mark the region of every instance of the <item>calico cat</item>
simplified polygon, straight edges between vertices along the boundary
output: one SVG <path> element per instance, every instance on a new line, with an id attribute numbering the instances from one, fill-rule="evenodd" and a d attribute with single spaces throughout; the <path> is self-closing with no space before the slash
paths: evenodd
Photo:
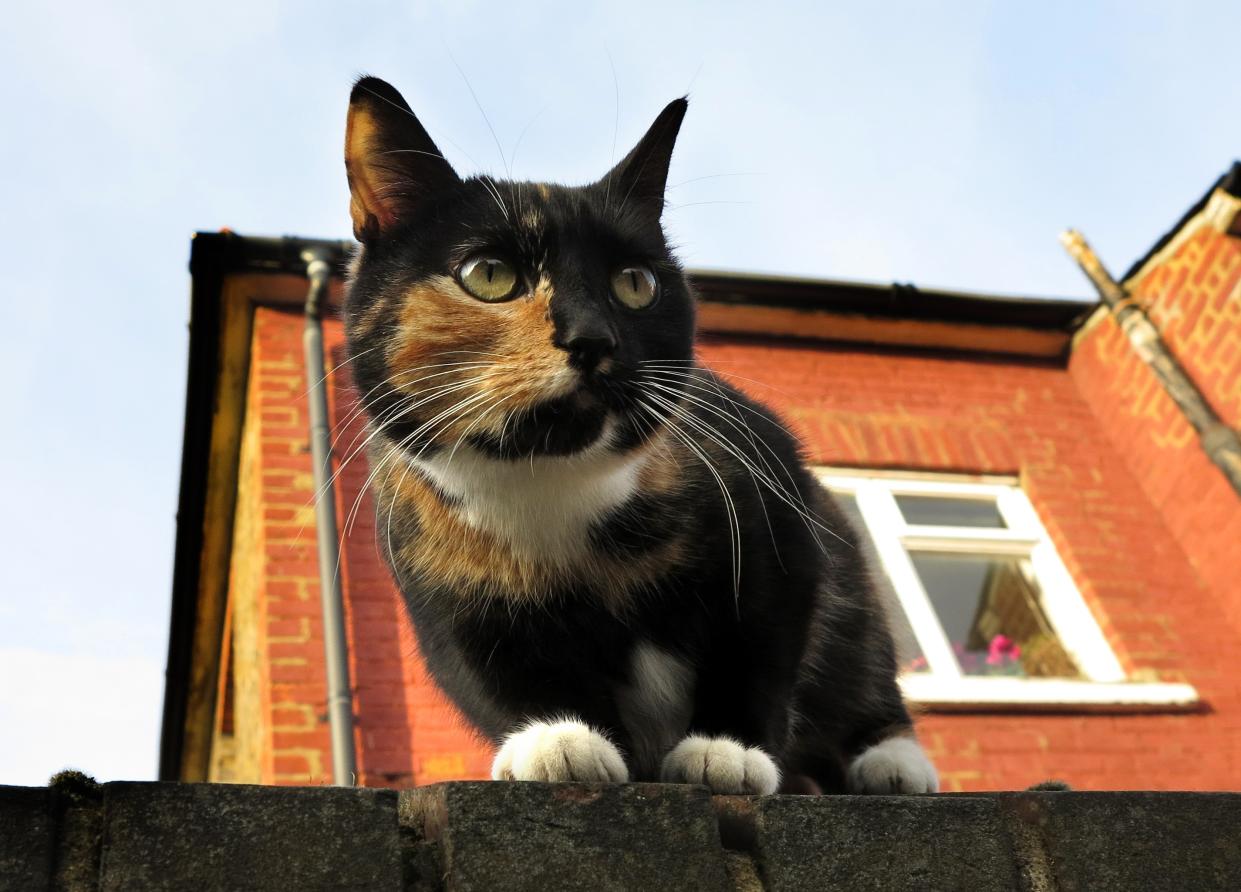
<path id="1" fill-rule="evenodd" d="M 559 781 L 657 780 L 707 784 L 714 792 L 768 794 L 784 788 L 865 792 L 934 792 L 938 776 L 918 745 L 898 689 L 892 640 L 852 529 L 807 468 L 795 440 L 770 411 L 728 385 L 694 360 L 694 296 L 660 226 L 668 166 L 687 102 L 669 103 L 633 150 L 597 183 L 576 187 L 457 176 L 394 87 L 366 76 L 352 89 L 345 157 L 358 250 L 344 311 L 350 364 L 369 419 L 371 475 L 381 545 L 410 612 L 426 666 L 460 711 L 498 748 L 492 772 L 496 779 Z"/>

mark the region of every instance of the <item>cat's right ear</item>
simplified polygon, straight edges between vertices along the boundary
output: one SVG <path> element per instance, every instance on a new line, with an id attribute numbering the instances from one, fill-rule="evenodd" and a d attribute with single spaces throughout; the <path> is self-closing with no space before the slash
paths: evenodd
<path id="1" fill-rule="evenodd" d="M 350 98 L 345 144 L 345 161 L 351 195 L 350 208 L 355 238 L 364 243 L 372 242 L 403 222 L 428 196 L 459 182 L 459 178 L 431 139 L 399 92 L 385 81 L 372 77 L 363 77 L 355 83 Z"/>
<path id="2" fill-rule="evenodd" d="M 664 208 L 664 194 L 673 148 L 688 105 L 686 97 L 672 101 L 666 106 L 639 142 L 601 181 L 612 192 L 622 197 L 622 202 L 634 208 L 657 223 Z"/>

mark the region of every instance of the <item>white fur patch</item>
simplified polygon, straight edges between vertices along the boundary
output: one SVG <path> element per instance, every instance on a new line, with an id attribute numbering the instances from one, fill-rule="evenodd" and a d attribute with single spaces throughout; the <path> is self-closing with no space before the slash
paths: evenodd
<path id="1" fill-rule="evenodd" d="M 617 690 L 617 704 L 623 722 L 633 741 L 633 758 L 644 774 L 654 774 L 658 769 L 660 759 L 685 732 L 691 715 L 690 694 L 694 680 L 693 669 L 668 652 L 646 641 L 639 641 L 631 654 L 629 684 Z"/>
<path id="2" fill-rule="evenodd" d="M 603 736 L 580 721 L 564 719 L 551 722 L 532 722 L 508 736 L 498 751 L 492 765 L 492 779 L 499 780 L 562 782 L 590 782 L 597 781 L 622 783 L 628 781 L 628 770 L 618 749 Z"/>
<path id="3" fill-rule="evenodd" d="M 413 461 L 415 465 L 445 493 L 460 500 L 463 519 L 475 528 L 495 535 L 519 553 L 563 568 L 573 566 L 588 556 L 590 523 L 627 502 L 636 492 L 640 470 L 647 459 L 647 452 L 621 455 L 610 450 L 614 427 L 610 421 L 602 436 L 588 448 L 571 456 L 539 456 L 522 460 L 499 460 L 466 445 Z"/>
<path id="4" fill-rule="evenodd" d="M 850 765 L 847 774 L 847 785 L 850 792 L 864 794 L 912 793 L 938 793 L 939 785 L 937 772 L 917 741 L 905 736 L 893 736 L 863 751 Z"/>
<path id="5" fill-rule="evenodd" d="M 745 746 L 730 738 L 691 735 L 680 742 L 664 759 L 660 778 L 665 782 L 703 784 L 717 794 L 737 794 L 768 795 L 776 792 L 780 779 L 779 771 L 771 757 L 759 748 Z"/>

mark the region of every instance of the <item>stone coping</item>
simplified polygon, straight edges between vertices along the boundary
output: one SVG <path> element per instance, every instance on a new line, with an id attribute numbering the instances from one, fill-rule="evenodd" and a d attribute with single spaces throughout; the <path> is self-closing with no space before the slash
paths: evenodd
<path id="1" fill-rule="evenodd" d="M 703 788 L 690 786 L 457 782 L 404 790 L 119 782 L 99 785 L 80 775 L 56 778 L 49 788 L 0 787 L 0 889 L 298 889 L 509 890 L 973 890 L 1241 890 L 1241 793 L 1041 792 L 923 796 L 713 797 Z"/>

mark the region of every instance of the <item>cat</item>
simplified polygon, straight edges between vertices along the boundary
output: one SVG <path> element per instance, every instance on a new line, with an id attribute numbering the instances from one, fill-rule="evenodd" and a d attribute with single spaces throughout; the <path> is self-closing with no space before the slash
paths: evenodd
<path id="1" fill-rule="evenodd" d="M 768 794 L 784 790 L 872 793 L 937 791 L 937 774 L 917 742 L 897 684 L 892 640 L 853 529 L 807 468 L 796 440 L 773 414 L 694 360 L 694 296 L 660 224 L 669 162 L 688 101 L 670 102 L 633 149 L 598 182 L 579 187 L 457 176 L 398 91 L 379 79 L 364 76 L 352 90 L 345 143 L 356 254 L 344 309 L 349 364 L 369 422 L 370 485 L 378 514 L 377 537 L 409 611 L 428 671 L 465 717 L 497 747 L 491 776 L 508 780 L 696 783 L 725 794 Z"/>

